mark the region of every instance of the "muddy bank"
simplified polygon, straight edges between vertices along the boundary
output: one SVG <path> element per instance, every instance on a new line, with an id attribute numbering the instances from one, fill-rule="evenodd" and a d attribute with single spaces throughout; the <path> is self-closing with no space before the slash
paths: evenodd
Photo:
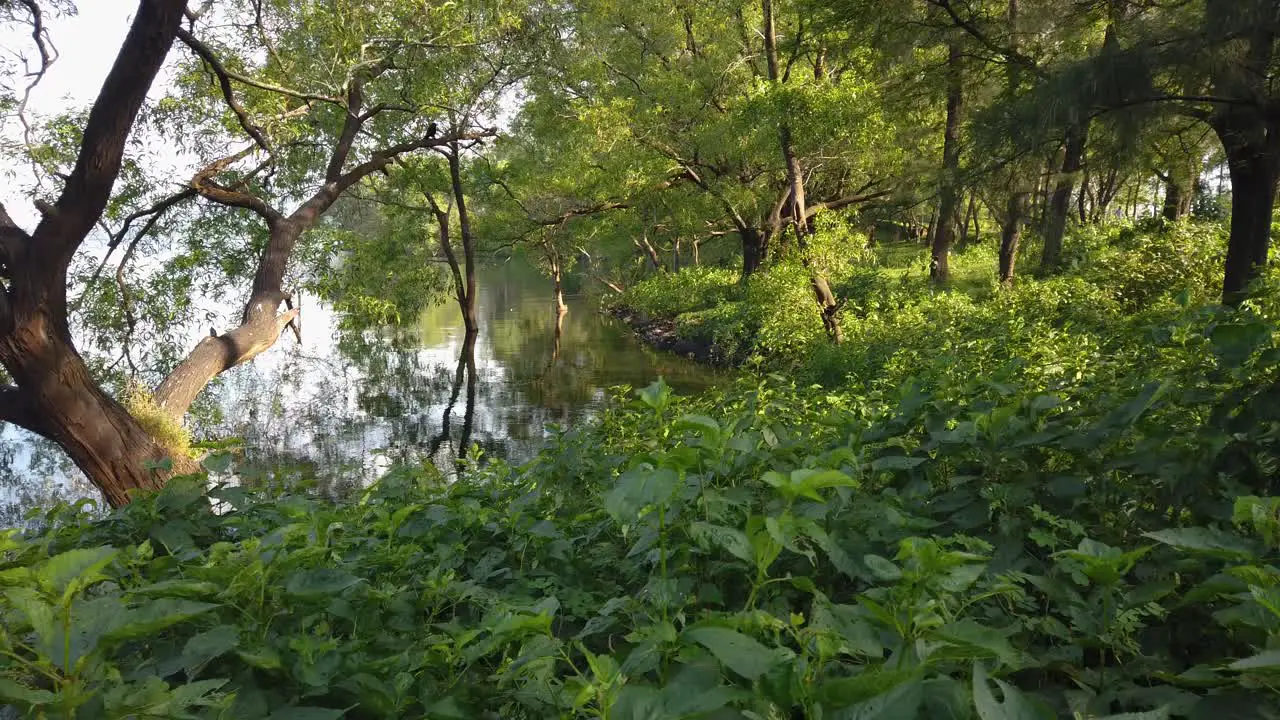
<path id="1" fill-rule="evenodd" d="M 680 355 L 701 363 L 722 368 L 728 366 L 717 354 L 709 341 L 682 337 L 678 334 L 675 320 L 667 318 L 655 318 L 625 307 L 613 307 L 604 312 L 624 322 L 641 341 L 655 349 Z"/>

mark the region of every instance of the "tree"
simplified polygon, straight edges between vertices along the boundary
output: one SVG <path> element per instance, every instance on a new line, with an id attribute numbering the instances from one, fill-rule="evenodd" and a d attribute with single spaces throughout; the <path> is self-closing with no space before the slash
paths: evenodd
<path id="1" fill-rule="evenodd" d="M 0 389 L 0 417 L 57 442 L 114 505 L 128 502 L 130 490 L 158 487 L 170 473 L 191 469 L 192 461 L 167 449 L 95 381 L 71 338 L 67 297 L 68 268 L 105 212 L 124 157 L 125 144 L 152 83 L 175 39 L 192 52 L 174 97 L 161 108 L 172 116 L 176 135 L 205 159 L 181 192 L 152 199 L 125 223 L 151 218 L 199 198 L 213 206 L 257 216 L 258 229 L 245 239 L 244 251 L 256 254 L 244 310 L 233 329 L 203 338 L 155 387 L 154 406 L 172 422 L 178 422 L 211 378 L 264 352 L 298 317 L 285 276 L 297 244 L 344 193 L 409 153 L 478 139 L 488 132 L 438 133 L 427 95 L 443 76 L 427 72 L 429 58 L 449 52 L 452 43 L 471 48 L 479 28 L 501 27 L 511 19 L 478 3 L 464 8 L 454 5 L 423 14 L 416 4 L 390 1 L 336 8 L 235 3 L 225 9 L 233 23 L 201 25 L 204 16 L 177 0 L 141 0 L 129 33 L 84 124 L 79 150 L 56 201 L 46 207 L 37 229 L 27 234 L 0 211 L 5 289 L 0 295 L 0 361 L 14 383 Z M 218 150 L 239 136 L 248 144 L 230 155 Z"/>

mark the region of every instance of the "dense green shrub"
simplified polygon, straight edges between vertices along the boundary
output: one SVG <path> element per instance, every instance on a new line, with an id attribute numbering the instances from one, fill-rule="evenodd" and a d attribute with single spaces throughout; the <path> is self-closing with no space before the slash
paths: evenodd
<path id="1" fill-rule="evenodd" d="M 687 268 L 678 273 L 660 273 L 632 287 L 621 297 L 617 299 L 617 303 L 646 314 L 659 317 L 673 317 L 683 313 L 711 308 L 739 296 L 738 272 L 721 268 L 696 266 Z"/>
<path id="2" fill-rule="evenodd" d="M 411 468 L 394 473 L 358 497 L 337 502 L 295 493 L 222 486 L 207 504 L 201 479 L 182 480 L 95 523 L 66 505 L 48 511 L 42 534 L 3 536 L 0 697 L 37 717 L 358 718 L 1002 718 L 1267 718 L 1280 711 L 1274 648 L 1280 643 L 1280 486 L 1280 354 L 1266 310 L 1188 309 L 1171 323 L 1145 328 L 1165 361 L 1079 379 L 1070 395 L 1017 387 L 976 371 L 947 397 L 917 386 L 833 392 L 766 379 L 683 400 L 656 383 L 589 426 L 559 436 L 536 460 L 519 469 L 491 463 L 446 486 Z"/>

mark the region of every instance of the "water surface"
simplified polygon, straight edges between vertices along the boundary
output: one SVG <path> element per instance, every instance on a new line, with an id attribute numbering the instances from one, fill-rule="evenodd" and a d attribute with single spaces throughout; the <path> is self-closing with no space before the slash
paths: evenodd
<path id="1" fill-rule="evenodd" d="M 478 311 L 480 330 L 469 349 L 460 313 L 454 301 L 433 306 L 406 329 L 354 332 L 341 330 L 332 312 L 304 298 L 304 342 L 299 346 L 288 332 L 274 348 L 248 365 L 225 374 L 212 389 L 223 418 L 196 431 L 199 437 L 241 439 L 245 458 L 255 464 L 292 469 L 298 477 L 315 477 L 327 488 L 369 482 L 397 463 L 432 463 L 449 475 L 474 445 L 485 457 L 520 462 L 530 458 L 544 445 L 552 426 L 569 427 L 593 417 L 609 400 L 611 386 L 642 387 L 661 375 L 680 392 L 695 392 L 717 381 L 716 374 L 687 360 L 643 347 L 621 323 L 599 312 L 593 299 L 572 293 L 558 333 L 551 283 L 530 265 L 514 260 L 484 267 L 479 274 Z M 58 452 L 9 428 L 0 435 L 0 487 L 8 487 L 9 515 L 52 490 L 79 497 L 92 491 Z"/>

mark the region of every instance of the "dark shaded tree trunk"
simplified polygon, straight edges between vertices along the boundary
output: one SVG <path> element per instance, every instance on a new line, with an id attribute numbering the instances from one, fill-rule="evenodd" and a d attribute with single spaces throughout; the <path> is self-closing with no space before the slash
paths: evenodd
<path id="1" fill-rule="evenodd" d="M 1051 272 L 1057 269 L 1060 263 L 1071 197 L 1075 187 L 1076 177 L 1083 165 L 1088 131 L 1087 125 L 1073 124 L 1068 128 L 1066 138 L 1062 164 L 1048 209 L 1048 217 L 1041 263 L 1041 272 Z"/>
<path id="2" fill-rule="evenodd" d="M 999 279 L 1002 284 L 1008 284 L 1012 282 L 1015 276 L 1016 264 L 1021 238 L 1024 210 L 1026 202 L 1026 193 L 1014 193 L 1009 195 L 1002 227 L 1001 243 L 999 254 Z"/>
<path id="3" fill-rule="evenodd" d="M 186 0 L 149 0 L 140 3 L 128 33 L 86 120 L 76 163 L 59 196 L 30 236 L 15 224 L 0 206 L 0 273 L 8 282 L 0 285 L 0 360 L 15 386 L 0 386 L 0 422 L 11 422 L 57 443 L 114 507 L 128 502 L 131 491 L 159 488 L 170 474 L 195 468 L 189 457 L 173 457 L 171 471 L 160 468 L 172 453 L 158 443 L 127 410 L 98 387 L 72 341 L 67 318 L 67 269 L 76 251 L 102 215 L 122 163 L 124 147 L 144 99 L 177 34 Z"/>
<path id="4" fill-rule="evenodd" d="M 956 233 L 955 222 L 958 212 L 959 195 L 960 129 L 963 95 L 962 49 L 958 40 L 953 39 L 948 45 L 948 82 L 943 157 L 943 182 L 941 187 L 937 221 L 932 241 L 931 254 L 931 278 L 935 283 L 944 284 L 950 280 L 949 257 Z"/>
<path id="5" fill-rule="evenodd" d="M 459 299 L 464 320 L 464 326 L 468 334 L 478 331 L 476 260 L 475 255 L 476 245 L 471 225 L 461 170 L 460 149 L 457 142 L 451 144 L 447 156 L 450 171 L 451 185 L 459 218 L 459 228 L 463 250 L 464 267 L 463 272 L 463 286 L 466 291 L 460 291 Z M 450 261 L 456 263 L 456 258 Z"/>
<path id="6" fill-rule="evenodd" d="M 749 276 L 761 268 L 764 262 L 767 251 L 767 245 L 762 234 L 759 229 L 752 227 L 745 227 L 738 230 L 742 246 L 743 267 L 742 274 L 744 278 Z"/>
<path id="7" fill-rule="evenodd" d="M 1228 160 L 1232 198 L 1231 221 L 1223 286 L 1223 301 L 1236 306 L 1245 298 L 1250 283 L 1260 276 L 1268 258 L 1271 224 L 1280 172 L 1280 124 L 1264 120 L 1249 109 L 1233 113 L 1225 113 L 1215 118 L 1213 125 L 1222 143 Z"/>

